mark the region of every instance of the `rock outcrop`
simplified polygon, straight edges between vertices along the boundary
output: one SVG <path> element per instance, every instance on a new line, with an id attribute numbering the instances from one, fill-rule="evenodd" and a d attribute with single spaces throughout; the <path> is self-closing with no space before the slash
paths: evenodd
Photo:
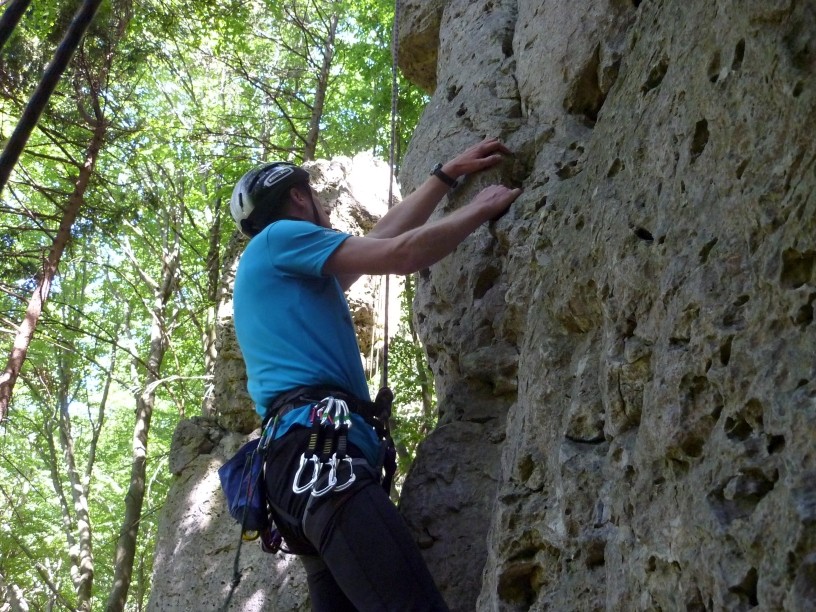
<path id="1" fill-rule="evenodd" d="M 415 311 L 436 379 L 441 415 L 439 428 L 424 442 L 404 487 L 401 505 L 453 610 L 808 610 L 816 608 L 816 347 L 816 6 L 797 0 L 634 0 L 452 0 L 403 3 L 400 66 L 433 94 L 402 166 L 405 192 L 423 182 L 430 167 L 486 135 L 500 136 L 517 154 L 500 168 L 469 179 L 438 213 L 461 207 L 482 187 L 498 180 L 526 190 L 507 215 L 479 231 L 450 257 L 422 273 Z M 438 38 L 438 50 L 422 47 Z"/>

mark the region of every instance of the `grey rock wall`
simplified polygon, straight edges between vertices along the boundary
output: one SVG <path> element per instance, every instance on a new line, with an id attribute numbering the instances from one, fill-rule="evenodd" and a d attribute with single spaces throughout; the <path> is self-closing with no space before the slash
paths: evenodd
<path id="1" fill-rule="evenodd" d="M 816 4 L 803 1 L 449 0 L 443 3 L 406 2 L 401 20 L 401 49 L 439 37 L 437 53 L 401 53 L 401 67 L 434 93 L 402 165 L 406 191 L 423 182 L 431 166 L 485 135 L 500 135 L 517 154 L 500 168 L 470 180 L 443 205 L 440 214 L 461 206 L 484 185 L 500 180 L 526 189 L 507 216 L 477 232 L 449 258 L 421 273 L 416 316 L 437 380 L 441 426 L 426 440 L 404 486 L 401 508 L 453 610 L 816 610 L 816 326 L 813 322 L 816 299 Z M 431 55 L 438 60 L 433 78 L 426 71 Z M 439 32 L 428 31 L 438 15 Z"/>

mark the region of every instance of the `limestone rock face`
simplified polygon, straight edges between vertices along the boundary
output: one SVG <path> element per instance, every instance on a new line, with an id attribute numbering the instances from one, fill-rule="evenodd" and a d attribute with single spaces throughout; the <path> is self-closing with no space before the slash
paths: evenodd
<path id="1" fill-rule="evenodd" d="M 505 217 L 480 229 L 450 257 L 420 274 L 416 316 L 437 381 L 441 425 L 422 446 L 400 503 L 452 610 L 806 610 L 816 608 L 816 475 L 816 324 L 816 7 L 792 0 L 663 1 L 448 0 L 445 4 L 404 2 L 401 26 L 402 50 L 434 38 L 427 12 L 440 15 L 435 78 L 417 77 L 421 86 L 436 85 L 401 169 L 406 193 L 425 180 L 429 168 L 486 135 L 500 136 L 517 154 L 499 168 L 471 178 L 440 207 L 439 215 L 464 205 L 485 185 L 500 181 L 526 190 Z M 410 75 L 416 60 L 409 54 L 400 57 Z"/>
<path id="2" fill-rule="evenodd" d="M 158 612 L 220 611 L 228 600 L 234 578 L 233 564 L 239 543 L 240 526 L 229 516 L 216 470 L 244 444 L 259 434 L 260 420 L 246 389 L 246 372 L 232 323 L 232 288 L 238 260 L 247 240 L 236 232 L 226 250 L 219 294 L 216 345 L 219 354 L 215 362 L 213 387 L 215 416 L 210 419 L 195 417 L 181 422 L 174 433 L 169 462 L 170 469 L 176 478 L 163 508 L 155 552 L 153 581 L 148 610 Z M 387 164 L 362 156 L 315 162 L 306 166 L 312 177 L 312 184 L 330 215 L 333 227 L 357 235 L 364 234 L 388 210 L 389 172 Z M 257 542 L 247 542 L 241 548 L 239 568 L 240 578 L 229 600 L 228 611 L 261 612 L 272 610 L 310 610 L 303 566 L 293 556 L 263 554 Z M 380 280 L 361 278 L 346 295 L 354 315 L 358 338 L 373 338 L 376 332 Z M 399 198 L 399 191 L 395 188 L 392 197 Z"/>
<path id="3" fill-rule="evenodd" d="M 446 0 L 404 0 L 397 5 L 401 8 L 401 21 L 398 39 L 399 47 L 400 67 L 405 76 L 427 92 L 432 93 L 436 86 L 437 58 L 439 47 L 439 29 Z"/>

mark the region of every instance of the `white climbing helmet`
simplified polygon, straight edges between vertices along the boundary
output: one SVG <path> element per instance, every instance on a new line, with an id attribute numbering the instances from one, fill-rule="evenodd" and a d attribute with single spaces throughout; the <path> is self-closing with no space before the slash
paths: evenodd
<path id="1" fill-rule="evenodd" d="M 251 237 L 258 233 L 275 218 L 275 213 L 282 197 L 287 194 L 290 188 L 297 185 L 309 185 L 309 173 L 295 164 L 287 162 L 272 162 L 254 168 L 246 173 L 234 187 L 230 202 L 230 212 L 242 233 Z"/>

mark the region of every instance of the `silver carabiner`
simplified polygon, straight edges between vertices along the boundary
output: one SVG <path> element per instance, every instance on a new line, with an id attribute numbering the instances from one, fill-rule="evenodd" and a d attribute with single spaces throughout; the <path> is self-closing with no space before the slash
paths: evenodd
<path id="1" fill-rule="evenodd" d="M 328 396 L 321 401 L 322 408 L 319 414 L 320 418 L 320 425 L 325 426 L 327 422 L 331 423 L 332 419 L 332 413 L 334 412 L 335 408 L 334 409 L 335 400 L 332 396 Z"/>
<path id="2" fill-rule="evenodd" d="M 344 490 L 354 483 L 356 479 L 356 475 L 353 469 L 353 462 L 352 457 L 345 457 L 340 463 L 348 463 L 349 467 L 350 474 L 348 480 L 344 483 L 340 485 L 335 485 L 335 491 L 340 491 Z M 335 462 L 336 460 L 336 454 L 335 456 Z"/>
<path id="3" fill-rule="evenodd" d="M 328 474 L 326 486 L 321 489 L 312 488 L 311 496 L 318 497 L 325 495 L 335 488 L 337 482 L 336 473 L 336 467 L 337 463 L 336 456 L 333 455 L 324 465 L 330 466 L 329 474 Z M 322 472 L 322 466 L 320 471 Z"/>
<path id="4" fill-rule="evenodd" d="M 351 419 L 350 417 L 351 413 L 346 402 L 338 399 L 339 400 L 335 400 L 336 404 L 335 415 L 336 421 L 335 428 L 337 429 L 344 424 L 351 426 Z"/>
<path id="5" fill-rule="evenodd" d="M 300 464 L 293 481 L 292 489 L 295 494 L 303 493 L 313 488 L 318 479 L 321 469 L 321 465 L 316 455 L 309 458 L 304 454 L 301 455 Z M 309 482 L 304 485 L 299 484 L 305 467 L 310 461 L 313 466 L 312 476 Z"/>

